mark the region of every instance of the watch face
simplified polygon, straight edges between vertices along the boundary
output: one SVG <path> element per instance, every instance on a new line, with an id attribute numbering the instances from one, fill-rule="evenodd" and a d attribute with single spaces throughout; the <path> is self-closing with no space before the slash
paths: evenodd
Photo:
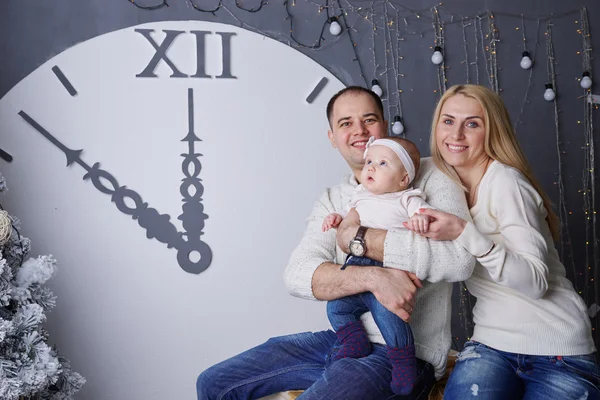
<path id="1" fill-rule="evenodd" d="M 358 256 L 362 256 L 364 253 L 364 247 L 361 242 L 355 240 L 350 243 L 350 250 L 351 254 Z"/>

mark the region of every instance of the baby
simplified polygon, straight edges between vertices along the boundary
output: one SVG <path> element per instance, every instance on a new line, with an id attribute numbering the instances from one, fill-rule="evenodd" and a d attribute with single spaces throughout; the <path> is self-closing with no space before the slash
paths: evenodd
<path id="1" fill-rule="evenodd" d="M 364 156 L 365 162 L 360 178 L 361 184 L 357 186 L 345 212 L 354 207 L 359 215 L 362 226 L 383 229 L 405 229 L 404 223 L 418 231 L 427 232 L 430 220 L 428 216 L 419 213 L 419 209 L 431 207 L 425 202 L 424 195 L 420 190 L 409 187 L 418 171 L 421 156 L 415 145 L 406 139 L 396 138 L 375 139 L 371 137 L 367 144 Z M 390 386 L 394 393 L 404 395 L 411 393 L 416 379 L 416 365 L 415 350 L 412 332 L 408 324 L 380 304 L 372 293 L 367 292 L 327 302 L 328 317 L 342 347 L 331 357 L 334 361 L 346 357 L 359 358 L 371 354 L 371 345 L 359 317 L 364 313 L 370 311 L 386 342 L 388 356 L 392 366 L 392 381 Z M 342 269 L 349 265 L 374 266 L 382 266 L 381 262 L 368 258 L 349 255 Z M 323 223 L 323 231 L 338 227 L 344 217 L 340 214 L 334 213 L 327 216 Z"/>

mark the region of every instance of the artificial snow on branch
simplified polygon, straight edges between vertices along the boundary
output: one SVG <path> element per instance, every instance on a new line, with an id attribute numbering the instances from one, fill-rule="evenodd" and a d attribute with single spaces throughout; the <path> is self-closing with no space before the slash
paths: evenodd
<path id="1" fill-rule="evenodd" d="M 68 360 L 60 356 L 56 350 L 48 345 L 48 335 L 42 325 L 46 318 L 46 312 L 55 306 L 56 298 L 50 290 L 43 286 L 56 272 L 56 261 L 50 254 L 26 259 L 28 253 L 31 247 L 29 239 L 21 236 L 17 228 L 19 220 L 3 212 L 10 220 L 10 232 L 2 237 L 6 239 L 0 242 L 0 399 L 13 400 L 61 400 L 72 399 L 74 395 L 85 383 L 85 379 L 79 374 L 71 370 Z M 0 193 L 6 190 L 5 178 L 0 174 Z"/>

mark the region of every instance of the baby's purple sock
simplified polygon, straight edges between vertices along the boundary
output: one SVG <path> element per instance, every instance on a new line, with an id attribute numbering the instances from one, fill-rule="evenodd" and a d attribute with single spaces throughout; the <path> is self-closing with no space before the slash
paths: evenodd
<path id="1" fill-rule="evenodd" d="M 415 349 L 414 345 L 398 348 L 388 347 L 387 353 L 392 366 L 392 381 L 390 387 L 395 394 L 406 395 L 410 394 L 412 392 L 416 379 L 417 373 L 416 364 Z"/>
<path id="2" fill-rule="evenodd" d="M 332 356 L 332 360 L 336 361 L 343 358 L 359 358 L 367 356 L 371 353 L 372 349 L 368 336 L 362 325 L 362 321 L 357 321 L 346 325 L 338 330 L 336 334 L 341 346 L 336 353 Z"/>

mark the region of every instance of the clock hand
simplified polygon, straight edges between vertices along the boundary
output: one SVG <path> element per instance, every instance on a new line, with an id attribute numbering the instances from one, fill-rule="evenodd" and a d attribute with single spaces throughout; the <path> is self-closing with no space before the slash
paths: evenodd
<path id="1" fill-rule="evenodd" d="M 201 170 L 201 164 L 199 160 L 200 153 L 195 153 L 195 142 L 202 141 L 194 134 L 194 113 L 193 88 L 188 88 L 188 110 L 189 132 L 182 141 L 188 143 L 188 153 L 180 154 L 184 159 L 182 163 L 182 171 L 184 175 L 180 189 L 184 204 L 182 207 L 183 213 L 178 217 L 182 222 L 187 240 L 184 245 L 180 245 L 178 253 L 178 261 L 180 266 L 188 272 L 199 273 L 205 270 L 210 264 L 212 260 L 212 252 L 209 246 L 200 240 L 200 236 L 203 235 L 204 221 L 208 216 L 203 211 L 203 206 L 201 203 L 201 197 L 204 190 L 201 180 L 198 176 Z M 197 251 L 200 255 L 200 259 L 195 262 L 190 260 L 190 252 Z M 190 194 L 190 188 L 194 189 L 193 194 Z M 193 171 L 190 171 L 190 166 L 192 166 Z"/>
<path id="2" fill-rule="evenodd" d="M 112 195 L 111 199 L 119 210 L 137 220 L 139 225 L 147 230 L 147 237 L 166 244 L 168 248 L 177 247 L 185 244 L 182 238 L 182 233 L 178 232 L 175 226 L 170 221 L 170 216 L 166 214 L 160 214 L 156 209 L 148 207 L 148 203 L 143 202 L 141 196 L 136 192 L 124 186 L 120 186 L 115 178 L 107 171 L 100 169 L 100 164 L 96 163 L 91 167 L 79 157 L 83 150 L 75 150 L 69 149 L 26 113 L 22 110 L 18 114 L 29 124 L 65 153 L 67 157 L 67 166 L 76 163 L 83 167 L 88 172 L 83 176 L 84 180 L 90 179 L 95 187 L 103 193 Z M 126 197 L 134 201 L 135 207 L 131 208 L 125 202 Z M 108 182 L 111 186 L 106 186 L 104 182 Z"/>
<path id="3" fill-rule="evenodd" d="M 52 143 L 57 147 L 64 152 L 67 158 L 67 166 L 69 166 L 74 162 L 76 162 L 84 168 L 89 171 L 90 167 L 84 162 L 80 160 L 79 156 L 83 150 L 71 150 L 65 146 L 46 130 L 28 115 L 28 114 L 21 110 L 18 114 L 28 123 L 32 126 Z"/>

